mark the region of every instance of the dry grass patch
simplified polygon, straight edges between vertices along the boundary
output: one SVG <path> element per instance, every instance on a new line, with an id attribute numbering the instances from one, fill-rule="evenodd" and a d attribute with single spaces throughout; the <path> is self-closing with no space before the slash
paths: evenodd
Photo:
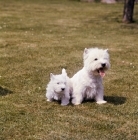
<path id="1" fill-rule="evenodd" d="M 137 66 L 138 50 L 137 48 L 138 44 L 137 38 L 138 30 L 138 19 L 135 15 L 138 13 L 136 4 L 135 7 L 134 17 L 136 21 L 134 24 L 126 24 L 122 23 L 122 14 L 123 4 L 119 4 L 109 5 L 97 3 L 82 3 L 77 1 L 65 0 L 26 0 L 14 1 L 5 0 L 0 2 L 1 15 L 0 16 L 0 88 L 0 108 L 1 112 L 0 119 L 0 140 L 37 139 L 53 140 L 57 139 L 62 140 L 85 140 L 112 140 L 117 139 L 130 140 L 134 140 L 138 137 L 137 130 L 137 117 L 138 113 L 137 109 L 138 103 L 138 84 L 137 80 L 138 74 Z M 45 87 L 49 80 L 49 73 L 52 72 L 56 74 L 61 73 L 61 68 L 66 68 L 69 76 L 71 76 L 83 67 L 82 55 L 85 47 L 95 47 L 108 48 L 111 58 L 111 68 L 104 79 L 105 94 L 105 98 L 108 102 L 107 104 L 99 106 L 93 101 L 88 101 L 78 106 L 69 105 L 65 107 L 60 106 L 59 102 L 46 103 L 45 94 Z"/>

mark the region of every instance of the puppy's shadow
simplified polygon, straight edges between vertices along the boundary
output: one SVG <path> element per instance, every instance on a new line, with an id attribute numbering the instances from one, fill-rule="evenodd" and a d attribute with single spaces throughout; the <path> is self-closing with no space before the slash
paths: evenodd
<path id="1" fill-rule="evenodd" d="M 4 88 L 0 86 L 0 96 L 6 96 L 7 94 L 11 94 L 14 93 L 6 88 Z"/>
<path id="2" fill-rule="evenodd" d="M 108 102 L 106 103 L 110 103 L 116 105 L 120 105 L 125 103 L 126 102 L 126 98 L 125 97 L 115 96 L 104 96 L 104 99 Z"/>

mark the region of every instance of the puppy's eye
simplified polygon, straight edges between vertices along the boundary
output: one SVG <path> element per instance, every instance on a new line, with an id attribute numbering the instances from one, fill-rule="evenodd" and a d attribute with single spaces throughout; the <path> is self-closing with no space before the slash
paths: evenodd
<path id="1" fill-rule="evenodd" d="M 97 61 L 99 59 L 96 58 L 93 60 Z"/>
<path id="2" fill-rule="evenodd" d="M 59 84 L 59 83 L 60 82 L 56 83 Z"/>

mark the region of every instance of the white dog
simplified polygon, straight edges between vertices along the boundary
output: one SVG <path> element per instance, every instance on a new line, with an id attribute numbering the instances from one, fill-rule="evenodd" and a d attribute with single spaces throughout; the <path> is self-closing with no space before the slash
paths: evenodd
<path id="1" fill-rule="evenodd" d="M 89 49 L 85 48 L 83 56 L 84 63 L 84 67 L 74 75 L 71 79 L 73 85 L 72 102 L 75 105 L 81 104 L 81 102 L 85 99 L 95 99 L 98 104 L 102 104 L 107 102 L 103 99 L 104 94 L 103 92 L 102 77 L 106 76 L 105 75 L 105 71 L 109 69 L 110 65 L 109 61 L 109 57 L 108 50 L 99 49 L 97 48 L 93 48 Z"/>
<path id="2" fill-rule="evenodd" d="M 46 93 L 47 101 L 60 100 L 61 100 L 61 105 L 65 105 L 69 104 L 70 96 L 70 88 L 69 83 L 70 85 L 70 79 L 68 77 L 65 69 L 62 69 L 62 74 L 58 75 L 53 75 L 51 72 L 50 77 L 50 81 L 47 86 L 46 91 Z"/>

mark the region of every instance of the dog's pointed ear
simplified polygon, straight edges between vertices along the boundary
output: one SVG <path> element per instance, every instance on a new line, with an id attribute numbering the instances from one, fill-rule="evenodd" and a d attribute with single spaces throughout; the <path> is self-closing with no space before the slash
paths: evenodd
<path id="1" fill-rule="evenodd" d="M 51 72 L 50 74 L 50 78 L 51 80 L 54 79 L 54 76 Z"/>
<path id="2" fill-rule="evenodd" d="M 105 52 L 109 52 L 108 49 L 105 49 Z"/>
<path id="3" fill-rule="evenodd" d="M 63 68 L 62 70 L 62 74 L 66 76 L 67 76 L 66 70 Z"/>
<path id="4" fill-rule="evenodd" d="M 89 51 L 86 47 L 84 50 L 84 54 L 88 54 Z"/>

